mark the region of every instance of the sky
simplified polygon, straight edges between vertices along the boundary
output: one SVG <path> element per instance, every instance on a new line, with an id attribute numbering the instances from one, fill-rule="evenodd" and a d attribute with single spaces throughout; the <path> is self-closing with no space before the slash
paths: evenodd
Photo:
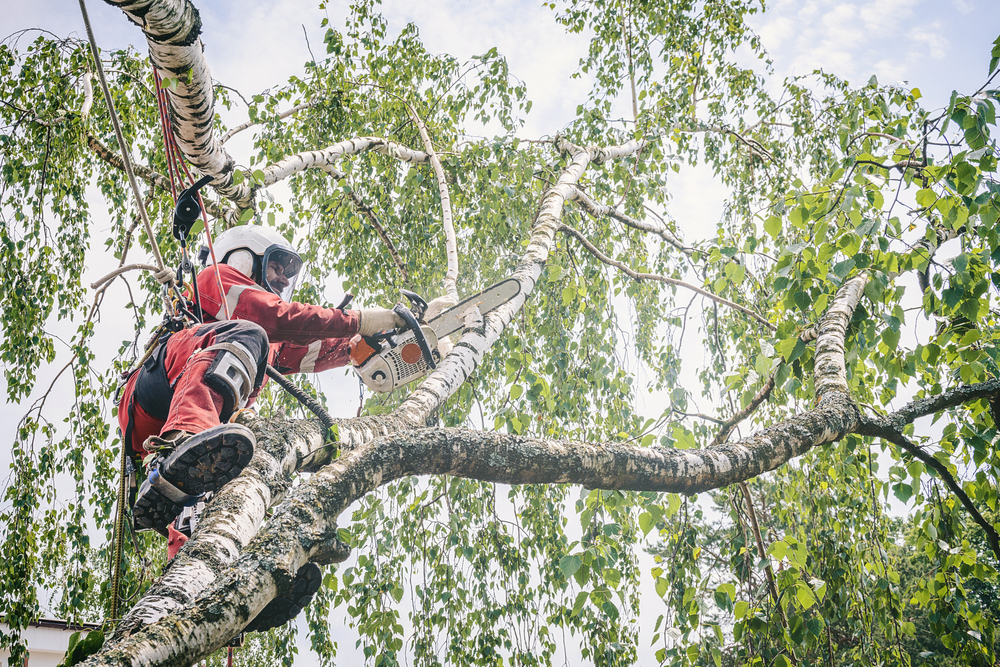
<path id="1" fill-rule="evenodd" d="M 766 11 L 749 21 L 764 41 L 779 77 L 807 74 L 820 68 L 859 84 L 874 75 L 881 81 L 919 88 L 929 109 L 946 105 L 953 88 L 972 93 L 985 81 L 991 44 L 1000 32 L 1000 4 L 993 0 L 879 0 L 829 1 L 773 0 Z M 586 98 L 587 80 L 570 78 L 579 57 L 587 51 L 588 35 L 567 35 L 553 20 L 553 12 L 538 1 L 386 0 L 382 10 L 393 33 L 409 22 L 415 22 L 429 51 L 450 53 L 462 60 L 495 47 L 508 58 L 511 72 L 526 83 L 533 108 L 526 127 L 517 134 L 525 139 L 554 134 L 572 118 L 576 106 Z M 318 54 L 323 50 L 323 17 L 338 27 L 347 13 L 345 0 L 330 0 L 325 11 L 318 8 L 318 0 L 236 1 L 196 1 L 202 16 L 205 51 L 214 79 L 247 95 L 278 85 L 301 71 L 311 48 Z M 669 212 L 690 241 L 712 234 L 721 215 L 725 192 L 705 169 L 684 170 L 669 183 L 673 198 Z M 9 2 L 0 15 L 0 37 L 27 27 L 40 27 L 59 35 L 86 36 L 76 0 L 36 0 L 32 2 Z M 88 4 L 98 43 L 105 51 L 131 44 L 145 52 L 141 33 L 116 9 L 92 0 Z M 321 375 L 322 386 L 333 395 L 341 416 L 353 416 L 357 406 L 357 384 L 340 370 Z M 0 405 L 0 441 L 9 442 L 24 408 Z M 97 364 L 110 359 L 122 337 L 115 329 L 124 321 L 108 314 L 103 324 L 115 345 L 98 356 Z M 249 131 L 227 144 L 239 164 L 250 161 Z M 342 662 L 354 653 L 354 635 L 339 633 Z M 87 281 L 105 273 L 108 265 L 97 256 L 88 271 Z M 224 117 L 230 127 L 245 120 L 244 110 L 237 106 Z M 644 596 L 642 615 L 656 619 L 656 601 Z M 316 664 L 306 644 L 300 646 L 298 665 Z M 51 369 L 39 373 L 39 387 L 46 387 L 55 372 Z M 9 459 L 6 446 L 0 445 L 0 471 L 6 470 Z M 67 397 L 71 389 L 67 377 L 55 389 Z M 54 324 L 69 336 L 76 324 Z M 63 351 L 54 366 L 60 368 L 67 356 Z M 651 631 L 643 635 L 642 645 L 648 645 Z"/>

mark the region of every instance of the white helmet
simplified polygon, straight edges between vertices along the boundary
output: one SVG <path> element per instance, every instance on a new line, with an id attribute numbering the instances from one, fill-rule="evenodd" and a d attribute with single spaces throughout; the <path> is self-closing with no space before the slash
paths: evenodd
<path id="1" fill-rule="evenodd" d="M 243 225 L 227 229 L 215 239 L 214 246 L 216 257 L 220 262 L 229 265 L 248 277 L 255 280 L 263 288 L 276 294 L 286 301 L 290 300 L 296 286 L 302 264 L 301 258 L 287 240 L 280 234 L 273 230 L 257 225 Z"/>

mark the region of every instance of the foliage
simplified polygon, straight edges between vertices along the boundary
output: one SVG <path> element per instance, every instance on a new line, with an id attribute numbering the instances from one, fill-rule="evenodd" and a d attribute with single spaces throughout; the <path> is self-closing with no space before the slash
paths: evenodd
<path id="1" fill-rule="evenodd" d="M 68 647 L 64 658 L 58 667 L 71 667 L 82 662 L 85 658 L 99 650 L 104 641 L 104 634 L 100 631 L 95 630 L 87 632 L 81 640 L 81 632 L 75 632 L 71 634 L 68 643 Z"/>
<path id="2" fill-rule="evenodd" d="M 557 22 L 593 37 L 579 67 L 595 84 L 563 131 L 578 144 L 615 144 L 636 136 L 648 142 L 641 154 L 590 169 L 580 189 L 636 219 L 666 214 L 672 173 L 704 163 L 732 190 L 724 218 L 710 239 L 676 245 L 611 219 L 568 209 L 563 219 L 632 270 L 688 281 L 763 316 L 770 328 L 717 302 L 699 302 L 675 285 L 632 280 L 563 236 L 531 299 L 471 379 L 440 412 L 441 422 L 552 438 L 639 442 L 643 447 L 701 448 L 773 378 L 768 399 L 749 417 L 753 426 L 771 425 L 811 404 L 814 350 L 801 335 L 816 323 L 839 284 L 863 270 L 872 276 L 848 336 L 848 379 L 854 400 L 876 415 L 905 396 L 933 396 L 955 386 L 996 378 L 1000 192 L 996 179 L 996 90 L 954 93 L 946 110 L 923 110 L 919 92 L 871 81 L 857 88 L 827 72 L 774 83 L 764 46 L 744 22 L 761 4 L 736 0 L 667 3 L 571 0 L 551 5 Z M 331 665 L 336 651 L 326 626 L 327 610 L 345 614 L 371 664 L 551 664 L 565 653 L 598 664 L 633 664 L 642 649 L 640 628 L 655 625 L 656 659 L 664 664 L 789 664 L 793 661 L 910 664 L 924 650 L 970 665 L 995 662 L 995 559 L 935 473 L 895 445 L 850 435 L 754 482 L 765 555 L 760 555 L 741 489 L 717 491 L 715 508 L 673 495 L 498 484 L 452 478 L 403 480 L 363 499 L 342 531 L 358 558 L 348 567 L 329 569 L 308 621 L 313 648 Z M 91 150 L 92 140 L 115 146 L 104 105 L 80 115 L 89 56 L 82 43 L 23 32 L 0 44 L 0 270 L 4 273 L 2 354 L 9 401 L 24 405 L 2 507 L 1 612 L 13 632 L 0 638 L 17 665 L 25 658 L 16 636 L 46 606 L 70 620 L 96 620 L 110 608 L 100 564 L 106 562 L 120 442 L 108 429 L 116 377 L 134 362 L 162 301 L 149 275 L 112 289 L 113 309 L 128 305 L 138 334 L 125 336 L 110 367 L 96 360 L 95 324 L 104 295 L 91 302 L 81 271 L 101 244 L 123 264 L 151 248 L 136 232 L 135 209 L 121 173 Z M 325 57 L 305 63 L 304 74 L 247 100 L 255 138 L 244 178 L 286 156 L 357 136 L 379 136 L 416 149 L 422 146 L 412 113 L 423 119 L 441 155 L 460 237 L 462 293 L 471 293 L 512 272 L 544 192 L 568 162 L 549 141 L 529 141 L 518 134 L 532 103 L 495 48 L 465 63 L 426 51 L 415 25 L 391 35 L 376 3 L 359 0 L 340 27 L 326 26 Z M 343 179 L 315 169 L 294 177 L 285 205 L 266 196 L 245 216 L 294 237 L 308 263 L 301 299 L 322 303 L 350 290 L 364 303 L 392 302 L 399 286 L 433 291 L 445 272 L 440 200 L 431 169 L 370 152 L 342 160 Z M 935 427 L 907 433 L 950 469 L 976 504 L 995 512 L 1000 469 L 995 418 L 984 400 L 935 415 Z M 103 53 L 132 152 L 155 172 L 166 173 L 148 63 L 134 51 Z M 57 356 L 56 322 L 80 323 L 69 345 L 74 401 L 62 425 L 48 421 L 36 378 Z M 698 389 L 680 386 L 682 363 L 697 325 L 706 355 Z M 146 189 L 163 251 L 171 257 L 170 192 Z M 351 193 L 372 209 L 406 265 L 404 281 L 370 219 L 357 214 Z M 669 404 L 650 419 L 636 409 L 643 372 Z M 245 660 L 292 662 L 287 641 L 262 638 Z M 664 605 L 660 619 L 639 618 L 639 588 L 654 589 Z M 654 571 L 640 572 L 636 555 L 646 538 L 660 539 Z M 113 213 L 110 230 L 94 229 L 94 185 Z M 634 118 L 616 122 L 611 111 L 621 99 L 635 100 Z M 381 415 L 403 398 L 369 398 L 366 413 Z M 142 589 L 142 557 L 131 554 L 129 585 Z M 897 500 L 911 512 L 904 530 L 886 511 Z M 716 405 L 714 421 L 691 415 L 695 399 Z M 263 408 L 278 414 L 292 405 L 272 393 Z M 737 48 L 753 54 L 752 67 L 737 64 Z M 308 101 L 307 108 L 282 120 L 282 110 Z"/>

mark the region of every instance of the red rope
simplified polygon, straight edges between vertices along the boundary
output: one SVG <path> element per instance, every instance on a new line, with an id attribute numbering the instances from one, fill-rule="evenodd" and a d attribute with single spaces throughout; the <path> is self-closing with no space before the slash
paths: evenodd
<path id="1" fill-rule="evenodd" d="M 161 84 L 161 78 L 155 66 L 153 70 L 157 101 L 167 160 L 168 173 L 173 197 L 176 202 L 179 189 L 185 189 L 195 182 L 188 168 L 177 143 L 169 116 L 169 111 L 166 93 Z M 203 200 L 199 191 L 198 199 L 204 226 L 204 230 L 212 261 L 217 285 L 224 311 L 225 319 L 230 319 L 231 315 L 223 287 L 217 260 Z M 181 174 L 182 168 L 187 181 Z"/>

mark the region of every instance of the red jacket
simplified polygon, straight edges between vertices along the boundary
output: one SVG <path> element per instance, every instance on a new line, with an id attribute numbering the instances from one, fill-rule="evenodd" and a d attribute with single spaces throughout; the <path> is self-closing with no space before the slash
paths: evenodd
<path id="1" fill-rule="evenodd" d="M 349 364 L 349 340 L 358 332 L 359 316 L 356 311 L 347 311 L 287 301 L 255 284 L 252 280 L 228 265 L 220 264 L 219 275 L 229 308 L 230 318 L 254 322 L 263 328 L 268 335 L 271 349 L 270 363 L 283 373 L 318 372 Z M 198 284 L 205 322 L 220 321 L 226 319 L 217 283 L 215 267 L 210 266 L 198 275 Z"/>
<path id="2" fill-rule="evenodd" d="M 257 286 L 254 282 L 228 265 L 219 265 L 219 275 L 230 311 L 230 318 L 254 322 L 263 328 L 269 339 L 269 362 L 283 373 L 317 372 L 349 364 L 349 340 L 358 331 L 359 317 L 357 311 L 344 311 L 306 304 L 285 302 L 278 296 Z M 131 418 L 132 446 L 136 452 L 144 453 L 142 444 L 148 436 L 175 429 L 197 433 L 218 424 L 221 404 L 215 406 L 212 394 L 203 386 L 194 391 L 189 387 L 167 405 L 159 406 L 165 413 L 169 407 L 170 414 L 166 422 L 147 413 L 133 398 L 139 372 L 130 378 L 123 391 L 118 418 L 123 433 L 128 432 Z M 167 380 L 172 387 L 190 367 L 197 352 L 215 343 L 215 332 L 195 325 L 171 335 L 163 361 Z M 205 324 L 226 319 L 214 267 L 210 267 L 197 276 Z M 189 382 L 199 386 L 210 359 L 206 359 L 199 368 L 187 373 Z M 249 405 L 254 402 L 259 390 L 251 395 Z"/>

